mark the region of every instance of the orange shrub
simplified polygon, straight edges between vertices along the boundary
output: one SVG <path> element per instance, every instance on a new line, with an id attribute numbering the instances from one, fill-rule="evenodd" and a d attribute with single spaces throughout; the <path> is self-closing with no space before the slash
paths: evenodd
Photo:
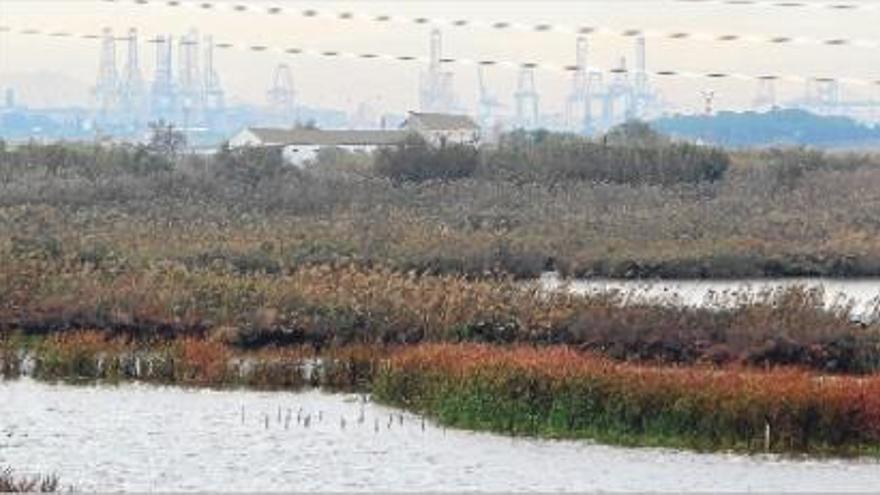
<path id="1" fill-rule="evenodd" d="M 230 371 L 230 361 L 233 354 L 228 347 L 220 343 L 192 338 L 184 338 L 175 343 L 179 364 L 176 371 L 176 379 L 182 383 L 205 384 L 221 384 L 227 382 Z"/>

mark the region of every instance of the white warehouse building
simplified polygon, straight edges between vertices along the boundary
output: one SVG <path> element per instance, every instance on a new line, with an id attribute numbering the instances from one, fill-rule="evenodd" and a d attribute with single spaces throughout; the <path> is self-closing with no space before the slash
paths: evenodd
<path id="1" fill-rule="evenodd" d="M 481 130 L 478 124 L 470 117 L 466 115 L 435 113 L 410 112 L 408 117 L 401 126 L 402 129 L 419 134 L 428 142 L 434 146 L 441 146 L 447 144 L 454 144 L 478 146 L 481 138 Z"/>
<path id="2" fill-rule="evenodd" d="M 254 147 L 281 147 L 283 156 L 287 162 L 298 166 L 315 159 L 321 149 L 334 148 L 354 152 L 370 153 L 381 147 L 393 146 L 402 142 L 411 134 L 417 134 L 433 146 L 442 146 L 447 144 L 480 145 L 480 128 L 469 116 L 461 115 L 410 112 L 408 117 L 398 130 L 332 130 L 249 127 L 244 129 L 230 139 L 228 144 L 231 148 Z"/>
<path id="3" fill-rule="evenodd" d="M 370 153 L 381 147 L 394 145 L 403 141 L 409 133 L 405 130 L 334 130 L 294 129 L 249 127 L 236 134 L 229 142 L 230 148 L 253 147 L 281 147 L 285 161 L 298 166 L 315 159 L 321 149 L 334 148 L 354 152 Z"/>

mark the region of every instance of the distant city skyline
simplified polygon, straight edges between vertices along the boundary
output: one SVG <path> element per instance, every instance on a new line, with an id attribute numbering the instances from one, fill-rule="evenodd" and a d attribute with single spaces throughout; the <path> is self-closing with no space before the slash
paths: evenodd
<path id="1" fill-rule="evenodd" d="M 195 28 L 221 42 L 278 47 L 297 46 L 325 50 L 427 56 L 429 24 L 377 23 L 369 19 L 378 15 L 474 20 L 487 24 L 500 21 L 641 29 L 651 31 L 873 40 L 880 11 L 837 11 L 757 6 L 682 3 L 670 0 L 559 2 L 511 2 L 489 1 L 347 2 L 327 1 L 243 2 L 258 9 L 242 13 L 229 8 L 170 7 L 159 1 L 140 6 L 131 1 L 40 1 L 0 0 L 0 24 L 11 27 L 98 34 L 104 26 L 113 28 L 118 37 L 134 26 L 146 37 L 166 33 L 178 35 Z M 339 108 L 354 112 L 362 102 L 384 111 L 401 113 L 417 107 L 421 63 L 375 60 L 349 60 L 224 49 L 216 54 L 216 65 L 231 101 L 264 104 L 275 66 L 282 62 L 290 64 L 300 104 Z M 729 42 L 648 38 L 648 69 L 759 74 L 793 74 L 807 76 L 880 79 L 880 69 L 875 62 L 879 48 L 772 44 L 743 41 Z M 575 34 L 567 33 L 442 26 L 445 55 L 457 58 L 533 61 L 560 66 L 574 64 Z M 0 87 L 7 87 L 3 74 L 60 73 L 89 87 L 95 84 L 98 68 L 99 41 L 7 33 L 0 33 Z M 747 108 L 756 94 L 757 84 L 741 81 L 653 78 L 652 82 L 662 93 L 673 110 L 697 112 L 703 107 L 700 90 L 714 89 L 716 109 Z M 617 65 L 621 55 L 633 63 L 633 38 L 599 33 L 590 36 L 590 65 L 608 69 Z M 570 74 L 538 70 L 535 76 L 543 113 L 561 113 L 570 84 Z M 489 86 L 509 113 L 512 109 L 517 70 L 497 66 L 486 71 Z M 476 68 L 454 65 L 454 90 L 462 105 L 473 113 L 477 105 Z M 141 43 L 140 58 L 146 81 L 152 79 L 155 55 L 152 45 Z M 779 101 L 802 96 L 803 84 L 778 82 Z M 870 99 L 877 88 L 844 86 L 844 97 Z M 353 12 L 355 18 L 347 20 L 322 15 L 307 17 L 299 14 L 307 9 L 325 13 Z M 293 10 L 297 13 L 274 15 L 264 13 L 271 5 Z M 124 53 L 120 43 L 117 60 L 121 69 Z"/>

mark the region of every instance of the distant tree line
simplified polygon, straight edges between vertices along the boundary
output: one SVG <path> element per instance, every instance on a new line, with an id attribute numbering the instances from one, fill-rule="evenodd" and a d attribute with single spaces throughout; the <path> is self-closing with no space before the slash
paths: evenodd
<path id="1" fill-rule="evenodd" d="M 880 128 L 863 125 L 847 117 L 817 115 L 803 110 L 793 109 L 778 109 L 767 112 L 720 112 L 715 115 L 680 115 L 658 119 L 652 122 L 653 126 L 662 132 L 682 138 L 697 139 L 723 146 L 732 147 L 786 146 L 830 146 L 846 144 L 870 143 L 880 141 Z"/>
<path id="2" fill-rule="evenodd" d="M 518 131 L 504 135 L 496 146 L 482 148 L 478 151 L 470 147 L 455 145 L 433 148 L 418 137 L 413 137 L 396 147 L 381 150 L 377 155 L 374 169 L 377 174 L 398 181 L 450 180 L 476 176 L 501 178 L 522 182 L 551 182 L 578 180 L 605 183 L 634 184 L 659 184 L 692 183 L 720 180 L 731 163 L 728 154 L 720 149 L 670 141 L 643 123 L 631 122 L 613 129 L 597 140 L 571 134 L 552 133 L 547 131 Z"/>
<path id="3" fill-rule="evenodd" d="M 125 174 L 140 176 L 172 171 L 180 154 L 186 146 L 186 136 L 171 124 L 160 121 L 150 124 L 151 132 L 147 143 L 129 144 L 114 144 L 108 145 L 58 142 L 47 144 L 31 142 L 12 148 L 0 139 L 0 178 L 16 171 L 24 172 L 40 168 L 50 177 L 73 176 L 94 180 L 103 176 Z"/>

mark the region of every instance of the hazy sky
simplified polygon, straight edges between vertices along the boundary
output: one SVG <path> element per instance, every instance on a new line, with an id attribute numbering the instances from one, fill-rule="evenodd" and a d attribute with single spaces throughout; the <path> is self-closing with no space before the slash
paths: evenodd
<path id="1" fill-rule="evenodd" d="M 683 3 L 672 0 L 518 1 L 265 1 L 241 0 L 236 2 L 258 7 L 242 14 L 229 8 L 170 7 L 155 0 L 144 6 L 129 0 L 111 2 L 79 0 L 0 0 L 0 24 L 16 29 L 35 28 L 47 31 L 97 32 L 109 25 L 120 36 L 131 26 L 140 29 L 143 38 L 161 33 L 182 34 L 192 28 L 221 42 L 426 56 L 429 26 L 412 23 L 379 23 L 369 20 L 379 14 L 414 17 L 599 26 L 620 29 L 635 28 L 668 32 L 730 33 L 818 38 L 880 39 L 880 8 L 873 2 L 860 2 L 875 8 L 851 11 L 810 8 Z M 292 65 L 298 97 L 302 103 L 353 109 L 361 100 L 398 113 L 416 107 L 420 65 L 406 62 L 328 59 L 316 57 L 224 50 L 216 53 L 216 64 L 227 92 L 243 101 L 263 102 L 275 66 L 282 61 Z M 648 39 L 648 68 L 710 72 L 771 73 L 880 79 L 880 48 L 814 46 L 810 45 L 776 46 L 765 43 Z M 99 41 L 12 33 L 0 33 L 0 87 L 17 80 L 22 73 L 45 71 L 62 73 L 90 85 L 95 83 Z M 535 62 L 562 65 L 574 63 L 574 34 L 559 32 L 501 31 L 477 27 L 448 27 L 443 28 L 445 56 Z M 755 83 L 738 81 L 711 81 L 671 78 L 653 82 L 678 110 L 700 107 L 699 89 L 716 89 L 718 108 L 738 108 L 752 100 Z M 590 65 L 610 69 L 623 55 L 632 60 L 632 40 L 616 35 L 592 35 Z M 539 70 L 536 75 L 543 113 L 561 111 L 569 75 Z M 463 104 L 473 107 L 477 92 L 475 69 L 471 66 L 454 65 L 456 91 Z M 509 105 L 516 81 L 516 69 L 494 68 L 488 74 L 490 84 L 501 100 Z M 147 80 L 151 78 L 155 54 L 145 42 L 141 48 L 142 66 Z M 802 95 L 803 83 L 779 84 L 780 99 Z M 299 13 L 310 8 L 322 14 L 352 12 L 356 17 L 345 21 L 329 15 L 306 17 Z M 875 88 L 849 87 L 850 96 L 868 97 Z M 264 12 L 271 6 L 282 6 L 290 14 L 269 15 Z M 124 49 L 117 47 L 121 70 Z"/>

